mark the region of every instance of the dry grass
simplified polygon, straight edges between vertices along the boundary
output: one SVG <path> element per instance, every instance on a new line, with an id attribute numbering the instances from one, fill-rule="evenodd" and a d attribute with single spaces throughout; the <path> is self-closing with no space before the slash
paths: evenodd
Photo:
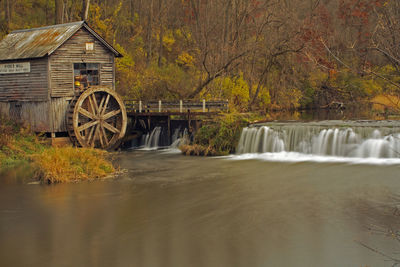
<path id="1" fill-rule="evenodd" d="M 224 155 L 227 153 L 217 153 L 217 151 L 213 148 L 210 146 L 204 146 L 196 144 L 192 144 L 194 145 L 183 145 L 179 147 L 183 154 L 189 156 L 217 156 Z"/>
<path id="2" fill-rule="evenodd" d="M 42 152 L 32 157 L 34 163 L 38 169 L 38 178 L 46 183 L 55 183 L 74 182 L 82 180 L 91 180 L 105 177 L 115 172 L 115 170 L 111 163 L 106 159 L 107 155 L 107 152 L 101 150 L 84 148 L 64 147 L 60 148 L 52 148 L 46 149 Z"/>
<path id="3" fill-rule="evenodd" d="M 23 127 L 16 123 L 10 121 L 0 117 L 0 169 L 12 167 L 16 165 L 20 165 L 22 161 L 23 162 L 28 162 L 32 154 L 38 153 L 44 150 L 45 146 L 42 145 L 41 141 L 38 136 L 32 133 L 27 127 Z"/>
<path id="4" fill-rule="evenodd" d="M 30 131 L 28 127 L 24 127 L 9 120 L 0 117 L 0 171 L 15 168 L 26 165 L 36 172 L 36 176 L 43 182 L 48 183 L 71 182 L 75 182 L 79 180 L 89 180 L 106 177 L 116 172 L 111 162 L 107 160 L 108 153 L 105 151 L 94 149 L 76 148 L 70 147 L 54 148 L 46 145 L 44 141 L 36 135 Z"/>
<path id="5" fill-rule="evenodd" d="M 22 165 L 26 165 L 35 170 L 37 178 L 46 183 L 69 182 L 74 182 L 80 180 L 90 180 L 105 177 L 115 172 L 115 170 L 110 161 L 106 160 L 108 153 L 104 151 L 93 149 L 75 148 L 71 147 L 55 148 L 46 145 L 44 141 L 27 128 L 0 117 L 0 172 L 3 170 L 17 168 Z"/>

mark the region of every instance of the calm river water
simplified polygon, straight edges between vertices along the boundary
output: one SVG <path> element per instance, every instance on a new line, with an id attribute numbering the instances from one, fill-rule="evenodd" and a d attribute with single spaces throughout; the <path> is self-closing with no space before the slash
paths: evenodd
<path id="1" fill-rule="evenodd" d="M 359 242 L 392 256 L 400 251 L 400 243 L 381 233 L 387 229 L 400 229 L 399 217 L 395 215 L 396 195 L 400 192 L 399 165 L 360 165 L 345 163 L 326 163 L 304 162 L 291 163 L 262 161 L 257 159 L 235 160 L 228 158 L 210 158 L 184 157 L 179 154 L 165 151 L 133 151 L 119 153 L 116 160 L 127 172 L 117 179 L 97 182 L 48 186 L 20 184 L 9 182 L 0 184 L 0 266 L 169 266 L 173 267 L 206 266 L 391 266 L 392 262 L 364 247 Z"/>

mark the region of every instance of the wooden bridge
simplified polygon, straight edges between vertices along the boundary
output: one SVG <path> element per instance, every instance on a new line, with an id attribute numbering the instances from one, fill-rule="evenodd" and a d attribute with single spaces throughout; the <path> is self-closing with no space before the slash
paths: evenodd
<path id="1" fill-rule="evenodd" d="M 212 115 L 218 113 L 223 112 L 228 110 L 228 101 L 204 101 L 206 100 L 198 101 L 187 100 L 171 101 L 164 101 L 160 100 L 154 101 L 145 101 L 131 100 L 127 99 L 129 100 L 124 100 L 125 107 L 127 111 L 127 114 L 133 116 L 139 114 L 145 114 L 150 116 L 154 115 L 156 116 L 161 115 L 182 115 L 186 114 L 199 115 Z"/>
<path id="2" fill-rule="evenodd" d="M 176 128 L 187 128 L 189 132 L 194 132 L 201 126 L 203 119 L 218 115 L 220 113 L 228 111 L 228 101 L 195 101 L 189 100 L 167 101 L 158 100 L 154 101 L 147 101 L 129 100 L 123 100 L 129 120 L 127 132 L 125 139 L 126 140 L 137 138 L 142 134 L 151 132 L 155 127 L 160 126 L 164 128 L 167 132 L 165 144 L 170 144 L 172 133 Z"/>

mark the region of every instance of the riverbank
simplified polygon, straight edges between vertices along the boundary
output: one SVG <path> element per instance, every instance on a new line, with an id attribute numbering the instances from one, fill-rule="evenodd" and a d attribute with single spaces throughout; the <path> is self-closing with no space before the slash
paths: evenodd
<path id="1" fill-rule="evenodd" d="M 44 138 L 31 132 L 28 128 L 4 119 L 0 119 L 0 174 L 15 169 L 20 169 L 23 165 L 23 173 L 32 177 L 36 180 L 42 183 L 56 183 L 75 182 L 85 180 L 91 180 L 104 178 L 117 172 L 110 160 L 110 154 L 105 151 L 89 148 L 61 147 L 51 147 Z"/>

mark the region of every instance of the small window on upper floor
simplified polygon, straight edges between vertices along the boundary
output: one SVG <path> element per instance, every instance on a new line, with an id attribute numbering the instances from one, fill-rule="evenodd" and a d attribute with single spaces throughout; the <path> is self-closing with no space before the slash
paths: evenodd
<path id="1" fill-rule="evenodd" d="M 76 90 L 80 89 L 82 90 L 90 86 L 95 85 L 99 85 L 100 83 L 100 79 L 99 75 L 100 65 L 99 63 L 74 63 L 74 87 Z"/>
<path id="2" fill-rule="evenodd" d="M 93 51 L 94 49 L 94 43 L 92 42 L 87 42 L 86 45 L 86 51 Z"/>

